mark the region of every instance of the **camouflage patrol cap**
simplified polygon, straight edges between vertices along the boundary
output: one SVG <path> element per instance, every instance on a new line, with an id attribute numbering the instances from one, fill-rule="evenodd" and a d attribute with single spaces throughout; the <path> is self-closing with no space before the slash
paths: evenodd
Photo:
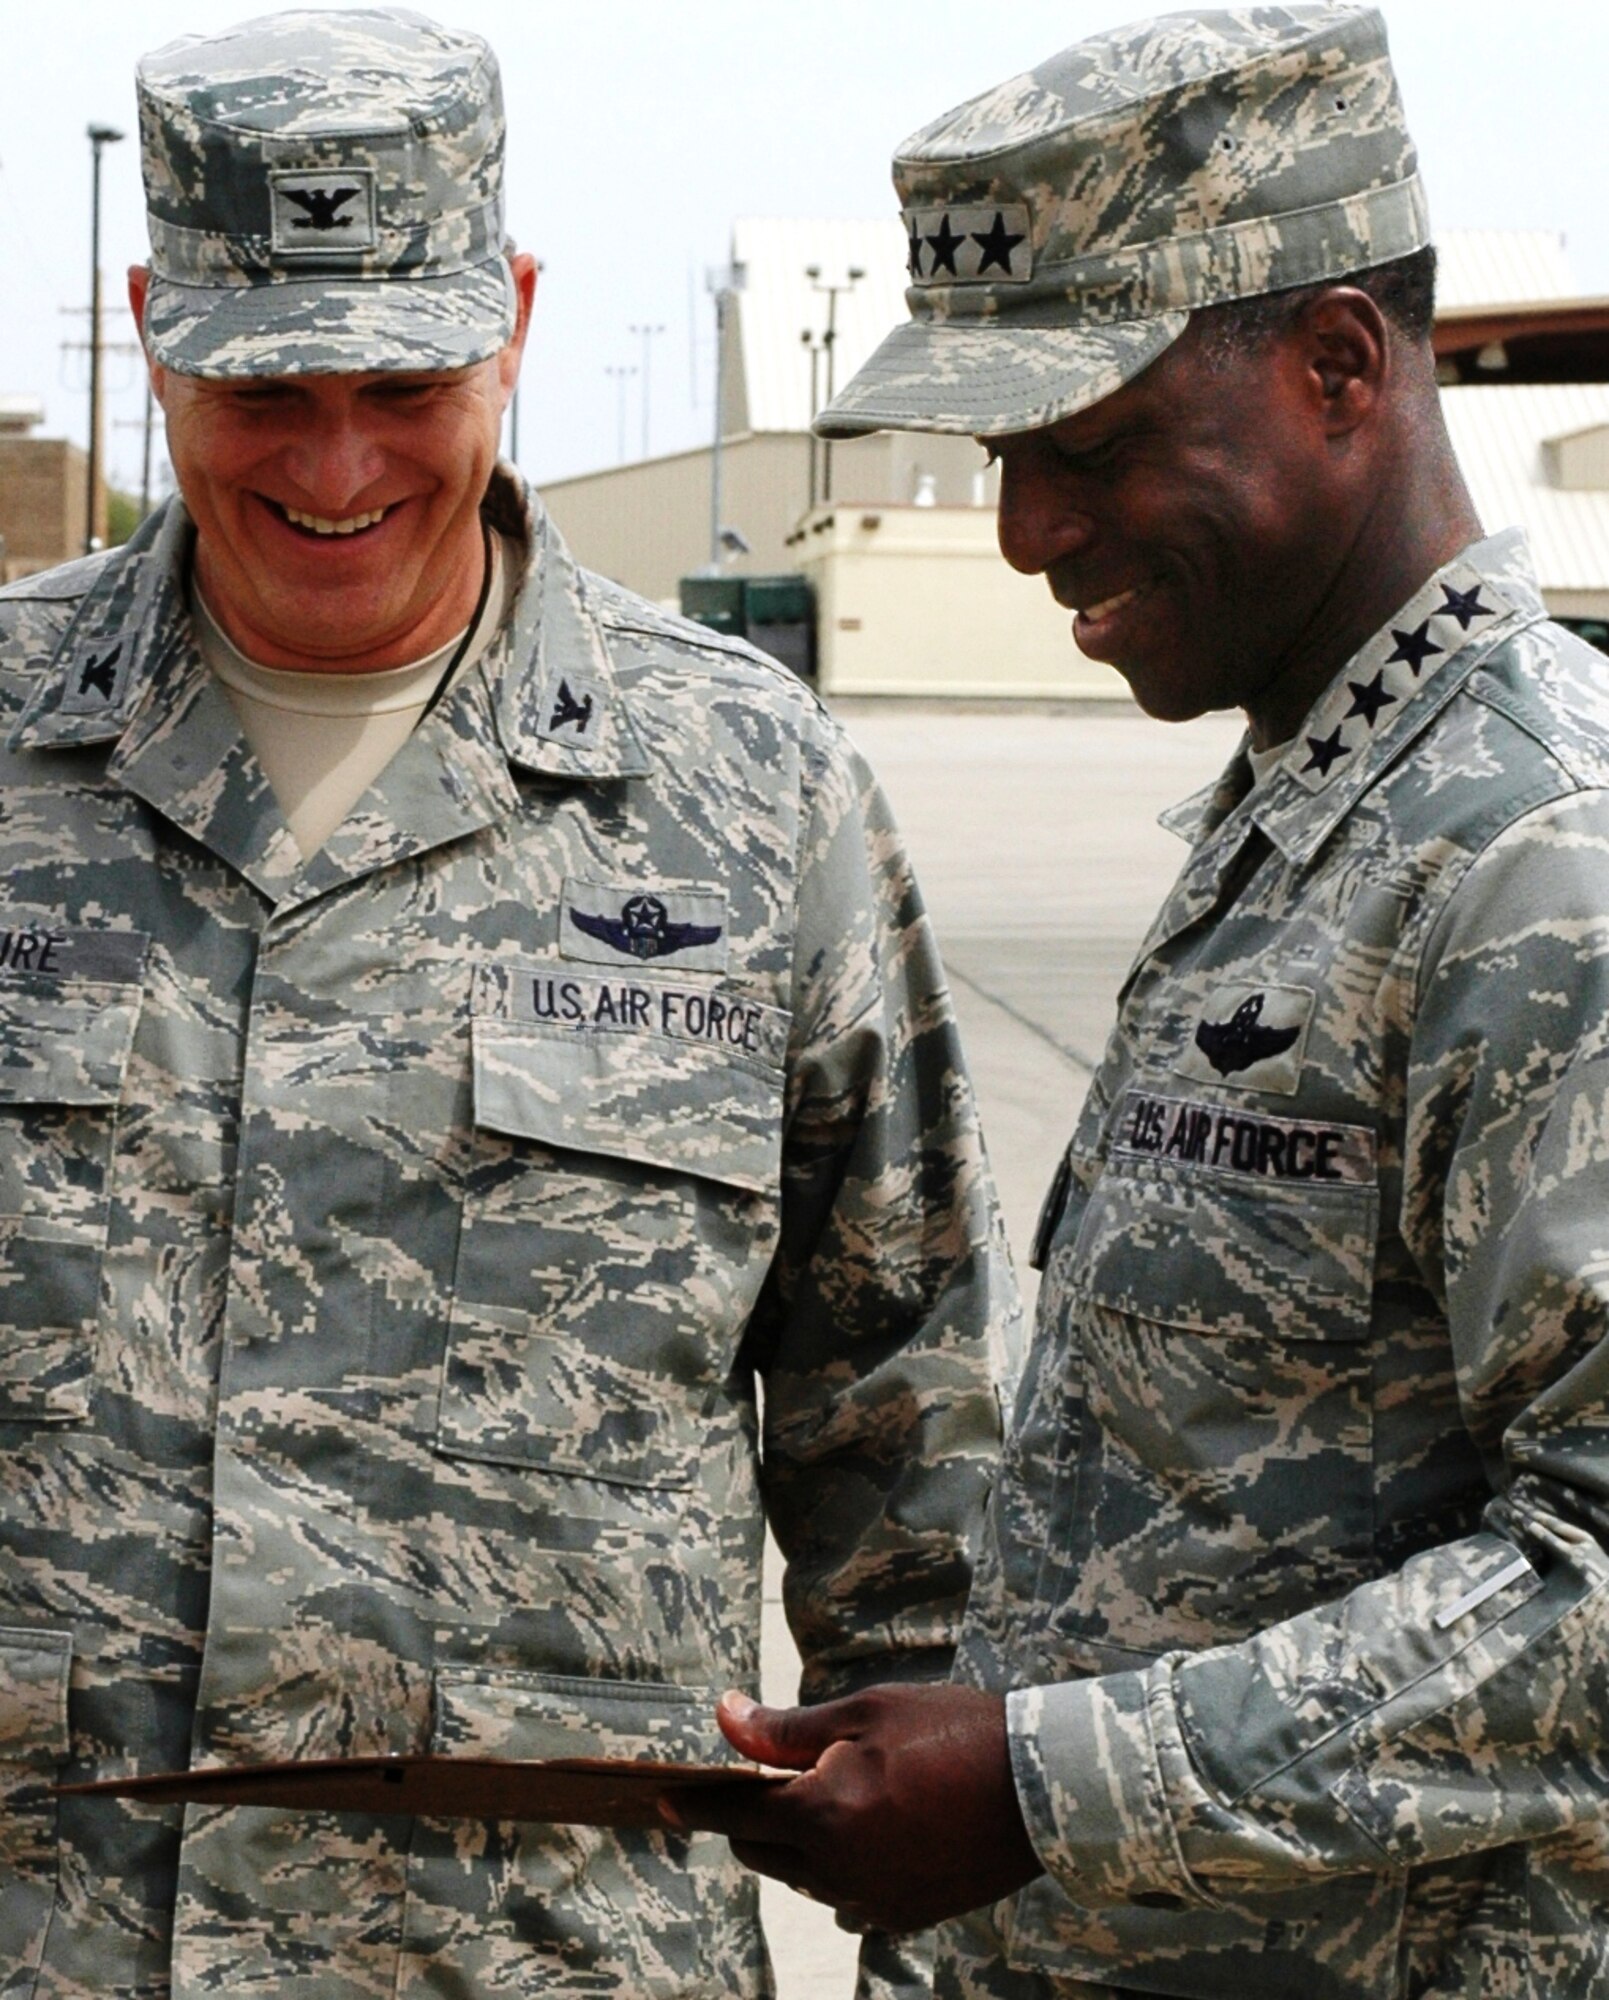
<path id="1" fill-rule="evenodd" d="M 909 249 L 911 320 L 895 329 L 815 422 L 821 435 L 841 438 L 885 428 L 996 435 L 1043 426 L 1095 403 L 1141 372 L 1181 335 L 1193 308 L 1321 281 L 1409 254 L 1428 243 L 1428 217 L 1379 14 L 1371 9 L 1315 3 L 1174 14 L 1132 24 L 1077 44 L 929 124 L 897 149 L 893 168 Z"/>
<path id="2" fill-rule="evenodd" d="M 465 367 L 498 351 L 515 325 L 515 293 L 503 246 L 504 122 L 497 60 L 484 40 L 400 10 L 291 11 L 248 21 L 214 36 L 180 38 L 141 60 L 136 78 L 153 269 L 143 328 L 154 359 L 180 373 L 224 377 Z"/>

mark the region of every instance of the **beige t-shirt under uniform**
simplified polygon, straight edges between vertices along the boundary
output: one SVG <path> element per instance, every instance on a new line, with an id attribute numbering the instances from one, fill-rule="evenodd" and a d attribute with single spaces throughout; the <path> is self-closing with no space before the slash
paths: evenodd
<path id="1" fill-rule="evenodd" d="M 1248 746 L 1246 754 L 1252 771 L 1254 786 L 1261 783 L 1268 773 L 1283 760 L 1292 739 L 1287 740 L 1260 751 Z"/>
<path id="2" fill-rule="evenodd" d="M 360 673 L 306 672 L 265 667 L 244 656 L 222 630 L 194 582 L 190 608 L 203 661 L 225 688 L 250 748 L 265 773 L 304 860 L 312 858 L 411 735 L 466 634 L 461 631 L 425 659 L 390 670 Z M 482 612 L 454 678 L 467 671 L 499 629 L 505 610 L 505 580 L 515 567 L 505 560 L 497 534 L 489 538 L 492 573 Z"/>

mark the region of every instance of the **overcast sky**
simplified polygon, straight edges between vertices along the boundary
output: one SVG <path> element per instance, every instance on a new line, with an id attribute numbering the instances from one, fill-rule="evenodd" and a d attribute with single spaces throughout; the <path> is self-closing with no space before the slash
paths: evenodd
<path id="1" fill-rule="evenodd" d="M 521 460 L 539 481 L 613 462 L 618 387 L 604 368 L 641 359 L 631 323 L 664 323 L 652 350 L 652 445 L 661 451 L 700 442 L 709 429 L 710 317 L 703 272 L 726 256 L 731 219 L 740 215 L 851 216 L 893 213 L 887 161 L 894 142 L 941 111 L 1075 39 L 1126 18 L 1122 0 L 971 0 L 564 0 L 426 0 L 427 11 L 488 34 L 502 59 L 509 116 L 510 229 L 545 265 L 522 402 Z M 1573 0 L 1398 0 L 1385 11 L 1435 220 L 1442 227 L 1550 228 L 1564 233 L 1580 291 L 1609 295 L 1609 7 Z M 134 130 L 132 70 L 137 55 L 182 33 L 212 31 L 252 11 L 251 0 L 0 0 L 0 392 L 40 396 L 51 434 L 85 435 L 87 358 L 62 346 L 85 338 L 89 281 L 90 150 L 84 128 L 94 120 Z M 108 281 L 107 339 L 131 340 L 121 274 L 145 249 L 137 149 L 132 139 L 105 152 L 102 262 Z M 142 398 L 136 358 L 109 356 L 109 462 L 122 485 L 137 485 Z"/>

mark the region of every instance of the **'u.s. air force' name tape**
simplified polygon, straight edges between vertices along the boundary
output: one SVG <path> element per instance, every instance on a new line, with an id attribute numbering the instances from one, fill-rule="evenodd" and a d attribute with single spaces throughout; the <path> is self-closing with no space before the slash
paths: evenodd
<path id="1" fill-rule="evenodd" d="M 780 1068 L 786 1055 L 788 1013 L 736 994 L 657 980 L 598 977 L 564 969 L 501 965 L 485 967 L 475 1010 L 559 1030 L 661 1037 L 718 1048 Z"/>
<path id="2" fill-rule="evenodd" d="M 1132 1089 L 1127 1093 L 1114 1152 L 1132 1157 L 1210 1169 L 1254 1179 L 1300 1182 L 1368 1184 L 1375 1179 L 1375 1137 L 1366 1127 L 1261 1115 L 1216 1103 L 1174 1098 Z"/>

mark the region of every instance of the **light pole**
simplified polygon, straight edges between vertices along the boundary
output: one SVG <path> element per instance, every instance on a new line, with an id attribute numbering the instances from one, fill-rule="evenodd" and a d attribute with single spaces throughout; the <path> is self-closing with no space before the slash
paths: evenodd
<path id="1" fill-rule="evenodd" d="M 818 383 L 818 363 L 825 349 L 823 343 L 817 342 L 811 329 L 805 328 L 801 333 L 800 339 L 809 356 L 810 374 L 809 410 L 812 424 L 820 406 Z M 808 505 L 812 510 L 816 504 L 819 441 L 812 427 L 809 434 L 808 483 Z"/>
<path id="2" fill-rule="evenodd" d="M 664 324 L 632 324 L 627 331 L 642 338 L 642 387 L 641 404 L 642 434 L 641 455 L 644 460 L 648 459 L 650 446 L 650 345 L 652 338 L 665 332 Z"/>
<path id="3" fill-rule="evenodd" d="M 713 299 L 716 318 L 714 420 L 711 460 L 710 554 L 707 574 L 720 574 L 723 552 L 722 505 L 723 497 L 723 438 L 725 358 L 731 308 L 745 283 L 746 268 L 738 262 L 706 271 L 706 286 Z"/>
<path id="4" fill-rule="evenodd" d="M 823 338 L 823 348 L 826 359 L 826 382 L 825 401 L 830 404 L 834 393 L 834 352 L 836 337 L 836 313 L 838 295 L 852 290 L 865 275 L 864 268 L 851 266 L 847 268 L 845 280 L 839 284 L 821 283 L 821 266 L 813 265 L 806 268 L 805 275 L 810 279 L 813 289 L 828 296 L 827 323 Z M 831 441 L 824 441 L 821 455 L 822 471 L 822 499 L 824 503 L 831 500 Z"/>
<path id="5" fill-rule="evenodd" d="M 100 218 L 101 153 L 104 145 L 121 141 L 125 135 L 119 130 L 105 125 L 90 124 L 86 129 L 92 148 L 92 265 L 90 349 L 90 399 L 87 468 L 87 501 L 84 553 L 93 553 L 98 545 L 96 517 L 101 451 L 101 317 Z"/>
<path id="6" fill-rule="evenodd" d="M 628 380 L 638 372 L 635 366 L 619 364 L 605 364 L 604 373 L 617 381 L 617 462 L 623 463 L 625 459 L 626 399 Z"/>

